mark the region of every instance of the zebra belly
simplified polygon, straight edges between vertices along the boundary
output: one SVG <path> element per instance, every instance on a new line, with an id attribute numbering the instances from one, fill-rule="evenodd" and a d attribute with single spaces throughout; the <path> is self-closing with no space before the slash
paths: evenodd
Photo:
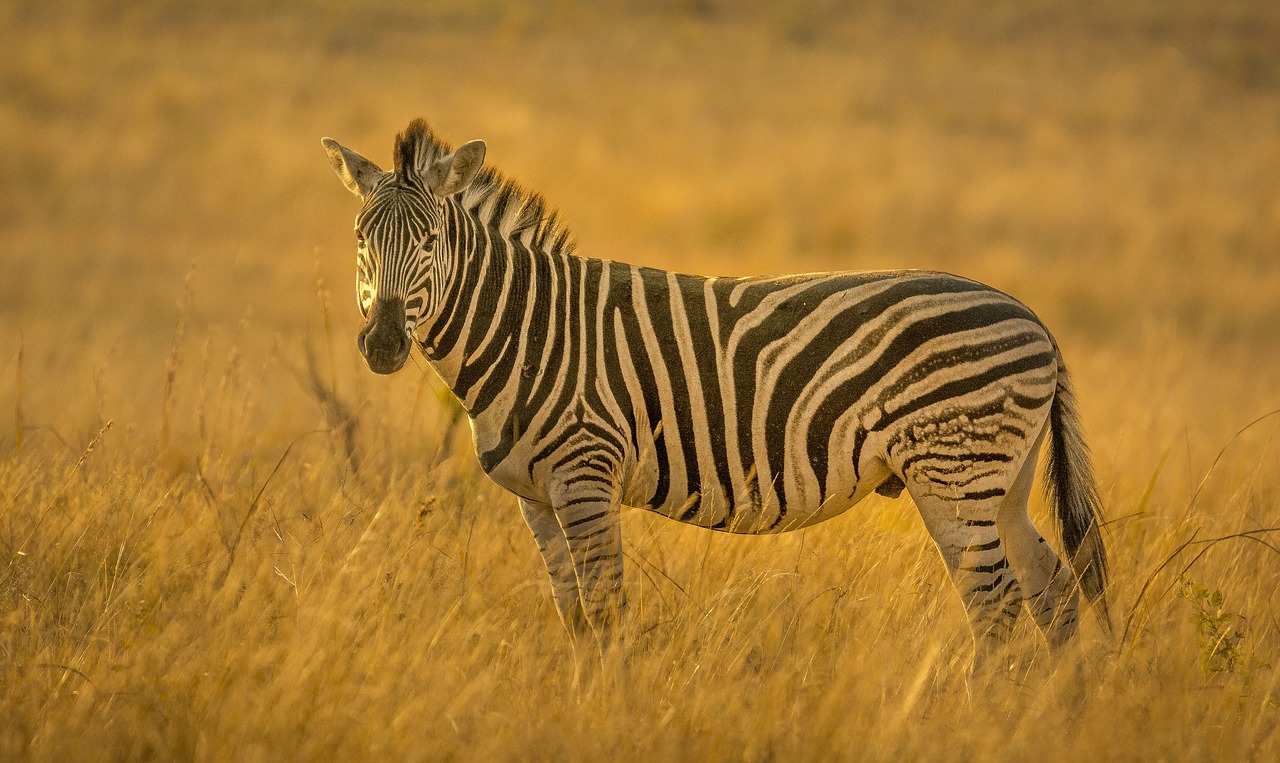
<path id="1" fill-rule="evenodd" d="M 867 438 L 856 470 L 851 460 L 852 442 L 830 455 L 831 462 L 845 464 L 833 470 L 824 492 L 786 493 L 780 498 L 775 490 L 762 490 L 755 481 L 734 484 L 730 495 L 722 489 L 696 490 L 679 494 L 658 505 L 646 504 L 644 499 L 652 493 L 654 475 L 634 481 L 623 495 L 623 503 L 657 513 L 687 524 L 738 534 L 774 534 L 808 527 L 839 515 L 860 502 L 883 482 L 894 474 L 883 458 L 883 436 L 874 434 Z M 796 471 L 807 470 L 807 466 L 790 460 L 788 469 Z"/>

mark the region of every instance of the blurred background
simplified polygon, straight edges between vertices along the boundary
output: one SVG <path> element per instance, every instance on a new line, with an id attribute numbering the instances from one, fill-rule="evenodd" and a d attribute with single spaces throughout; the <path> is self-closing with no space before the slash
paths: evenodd
<path id="1" fill-rule="evenodd" d="M 1279 416 L 1246 426 L 1280 407 L 1280 4 L 1270 0 L 767 2 L 763 0 L 437 0 L 6 0 L 0 6 L 0 523 L 5 553 L 26 559 L 0 575 L 0 590 L 14 605 L 0 642 L 12 663 L 0 676 L 0 705 L 21 710 L 71 679 L 22 665 L 61 664 L 150 698 L 152 670 L 185 676 L 156 696 L 177 702 L 161 722 L 140 709 L 125 737 L 148 733 L 163 757 L 199 748 L 183 728 L 234 729 L 284 708 L 280 740 L 292 739 L 288 722 L 327 706 L 273 684 L 278 632 L 355 541 L 336 539 L 353 519 L 378 509 L 430 528 L 450 558 L 404 554 L 407 605 L 452 623 L 454 590 L 467 590 L 467 552 L 505 560 L 475 639 L 460 623 L 434 638 L 485 665 L 528 626 L 527 612 L 508 613 L 508 594 L 542 617 L 539 633 L 560 644 L 534 552 L 507 496 L 483 482 L 445 396 L 417 369 L 375 379 L 356 352 L 353 219 L 359 204 L 336 179 L 319 144 L 327 135 L 387 166 L 394 134 L 420 115 L 452 143 L 485 138 L 489 163 L 548 197 L 577 236 L 580 254 L 706 274 L 739 275 L 837 269 L 940 268 L 990 283 L 1029 304 L 1055 333 L 1073 372 L 1109 513 L 1122 611 L 1145 613 L 1138 590 L 1148 572 L 1185 539 L 1280 524 Z M 213 626 L 193 616 L 221 589 L 201 576 L 234 563 L 240 538 L 265 565 L 247 601 L 271 616 L 270 630 L 224 632 L 206 654 L 187 646 Z M 927 588 L 944 580 L 913 514 L 875 498 L 867 512 L 813 538 L 889 538 L 886 553 Z M 1277 644 L 1275 556 L 1261 547 L 1233 554 L 1202 574 Z M 138 538 L 149 515 L 168 523 L 133 553 L 133 619 L 122 618 L 110 545 L 89 554 L 78 538 Z M 641 526 L 647 553 L 677 549 L 661 567 L 698 596 L 679 550 L 712 548 L 706 535 L 665 524 Z M 266 709 L 222 718 L 221 664 L 234 665 Z M 25 715 L 17 750 L 50 724 L 97 723 L 95 704 Z M 648 585 L 681 600 L 655 571 L 646 584 L 627 558 L 643 623 L 667 622 Z M 946 620 L 938 632 L 963 636 L 963 621 L 945 597 L 927 615 Z M 351 654 L 341 635 L 288 652 Z M 716 536 L 725 557 L 773 552 Z M 352 433 L 332 448 L 305 435 L 318 428 Z M 1183 609 L 1158 610 L 1169 628 L 1192 628 Z M 144 632 L 154 645 L 132 657 L 120 649 Z M 358 490 L 344 448 L 366 463 Z M 401 674 L 443 680 L 429 661 Z M 471 546 L 477 520 L 499 540 Z M 913 603 L 892 611 L 906 623 L 921 620 Z M 56 583 L 79 564 L 86 583 Z M 502 688 L 493 696 L 546 696 Z M 1157 690 L 1132 701 L 1163 701 Z"/>
<path id="2" fill-rule="evenodd" d="M 190 273 L 186 341 L 239 342 L 250 357 L 276 344 L 285 357 L 321 328 L 317 278 L 333 293 L 332 330 L 346 359 L 357 328 L 350 223 L 358 206 L 332 176 L 317 139 L 326 134 L 386 165 L 394 134 L 419 115 L 454 143 L 482 136 L 494 164 L 558 205 L 587 255 L 724 275 L 831 269 L 941 268 L 989 282 L 1027 301 L 1058 335 L 1081 378 L 1092 430 L 1104 437 L 1156 416 L 1168 420 L 1167 438 L 1221 399 L 1226 429 L 1280 405 L 1280 10 L 1269 2 L 1011 2 L 774 3 L 689 0 L 654 2 L 322 2 L 10 1 L 0 11 L 0 143 L 5 151 L 0 200 L 0 396 L 14 396 L 16 349 L 24 351 L 26 420 L 84 440 L 102 415 L 133 422 L 154 415 L 186 277 Z"/>

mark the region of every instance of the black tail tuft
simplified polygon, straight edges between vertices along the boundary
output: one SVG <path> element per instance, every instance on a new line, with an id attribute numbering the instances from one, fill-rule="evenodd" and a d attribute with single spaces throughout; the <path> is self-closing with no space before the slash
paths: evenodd
<path id="1" fill-rule="evenodd" d="M 1110 632 L 1111 624 L 1105 596 L 1108 579 L 1108 563 L 1101 533 L 1102 511 L 1088 449 L 1082 437 L 1075 398 L 1065 366 L 1060 360 L 1056 395 L 1051 408 L 1046 493 L 1056 515 L 1062 540 L 1071 566 L 1079 581 L 1082 592 L 1095 608 L 1105 628 Z"/>

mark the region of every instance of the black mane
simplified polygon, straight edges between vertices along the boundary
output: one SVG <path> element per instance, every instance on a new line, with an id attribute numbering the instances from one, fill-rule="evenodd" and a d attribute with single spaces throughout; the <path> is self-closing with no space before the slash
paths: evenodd
<path id="1" fill-rule="evenodd" d="M 496 225 L 506 236 L 513 237 L 532 229 L 531 244 L 541 250 L 569 254 L 575 246 L 572 236 L 554 209 L 549 206 L 542 195 L 524 188 L 517 182 L 505 177 L 490 165 L 486 164 L 469 187 L 460 195 L 464 208 L 478 211 L 490 226 Z M 420 181 L 432 163 L 452 152 L 452 147 L 435 133 L 422 118 L 412 120 L 407 128 L 396 137 L 393 155 L 395 175 L 403 181 L 410 180 Z"/>

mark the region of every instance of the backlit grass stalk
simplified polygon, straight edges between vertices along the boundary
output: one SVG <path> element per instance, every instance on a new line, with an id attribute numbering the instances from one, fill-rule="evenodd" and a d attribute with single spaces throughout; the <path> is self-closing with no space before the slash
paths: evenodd
<path id="1" fill-rule="evenodd" d="M 16 377 L 14 412 L 14 421 L 15 451 L 21 450 L 23 439 L 23 418 L 22 409 L 23 387 L 23 356 L 25 340 L 24 336 L 20 330 L 19 335 L 19 343 L 17 352 L 15 373 Z"/>
<path id="2" fill-rule="evenodd" d="M 161 442 L 162 450 L 167 453 L 171 443 L 171 430 L 175 399 L 176 380 L 180 367 L 187 322 L 193 301 L 193 281 L 197 263 L 193 260 L 184 279 L 183 294 L 178 303 L 178 312 L 172 336 L 169 355 L 165 365 L 165 382 L 163 398 L 163 411 L 161 425 Z"/>

